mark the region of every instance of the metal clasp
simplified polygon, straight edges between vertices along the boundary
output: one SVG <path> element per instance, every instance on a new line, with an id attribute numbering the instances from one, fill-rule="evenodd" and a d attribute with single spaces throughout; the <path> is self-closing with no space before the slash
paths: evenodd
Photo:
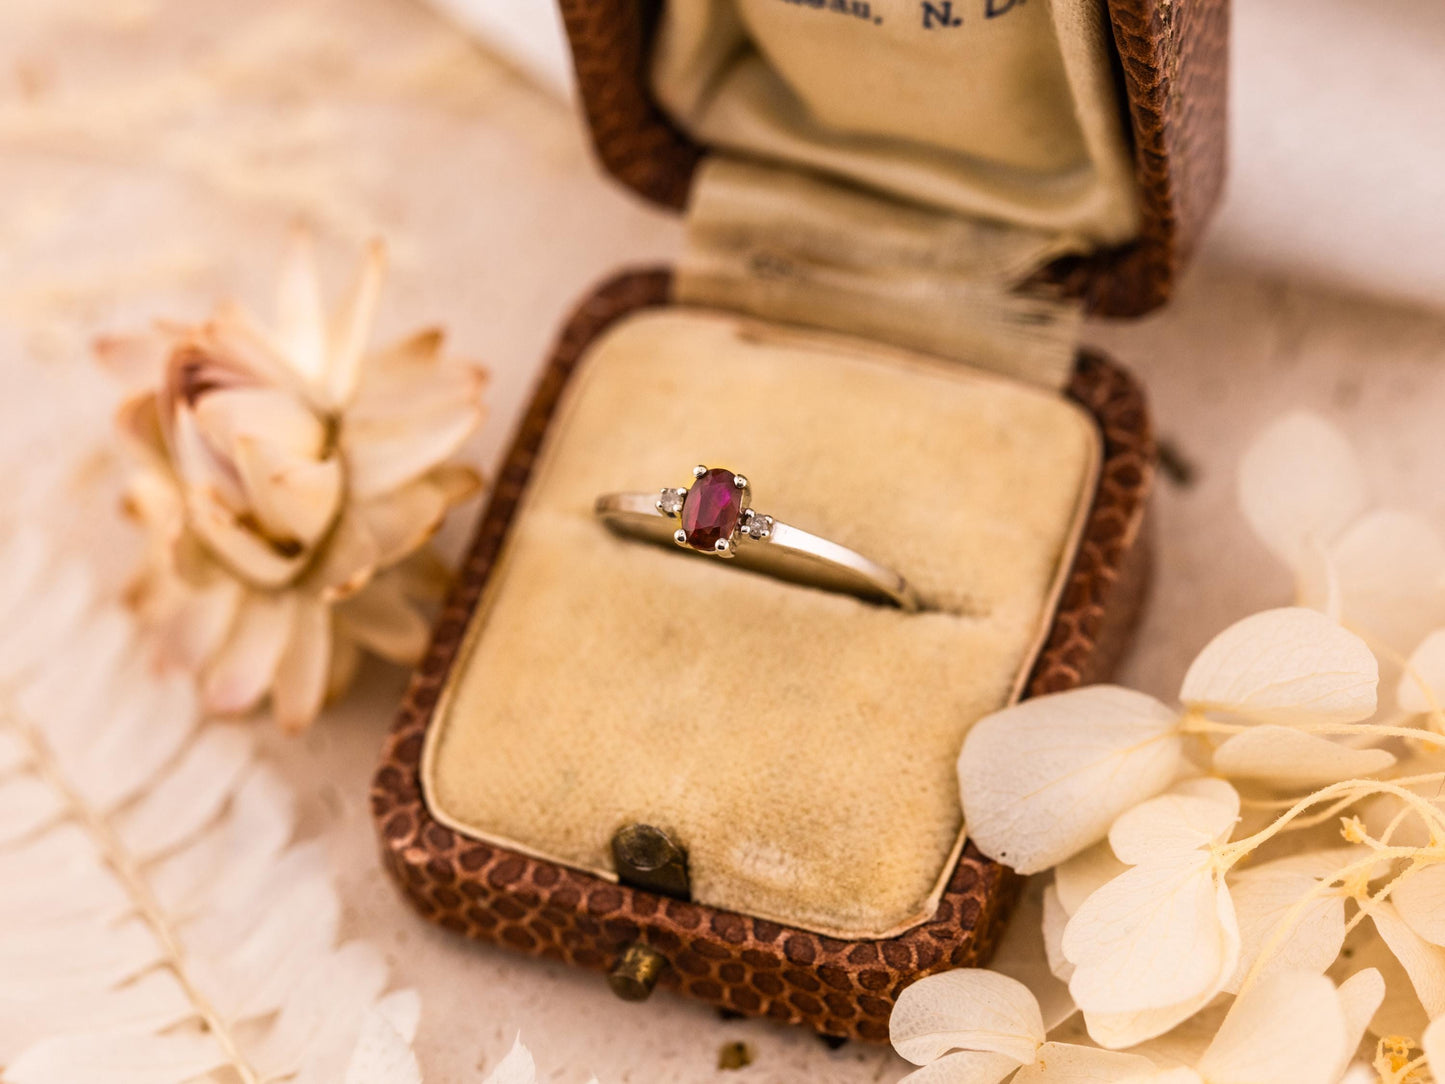
<path id="1" fill-rule="evenodd" d="M 622 884 L 689 902 L 691 895 L 687 854 L 684 848 L 663 831 L 649 824 L 627 824 L 612 836 L 611 846 L 617 875 Z"/>

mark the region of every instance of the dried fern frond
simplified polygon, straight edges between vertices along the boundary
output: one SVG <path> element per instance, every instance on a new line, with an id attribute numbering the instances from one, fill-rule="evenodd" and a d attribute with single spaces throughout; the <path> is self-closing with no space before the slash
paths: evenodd
<path id="1" fill-rule="evenodd" d="M 291 790 L 259 758 L 249 730 L 203 719 L 193 679 L 150 669 L 128 612 L 100 601 L 85 564 L 53 561 L 46 536 L 25 529 L 0 538 L 0 1041 L 0 1078 L 12 1084 L 181 1084 L 185 1082 L 415 1084 L 421 1077 L 410 1048 L 420 1008 L 413 992 L 387 993 L 388 969 L 378 949 L 358 940 L 339 944 L 340 902 L 319 844 L 295 841 Z"/>

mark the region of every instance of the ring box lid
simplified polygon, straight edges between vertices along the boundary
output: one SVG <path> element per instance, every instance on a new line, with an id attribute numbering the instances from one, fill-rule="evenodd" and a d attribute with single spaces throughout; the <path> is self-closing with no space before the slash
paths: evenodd
<path id="1" fill-rule="evenodd" d="M 1139 230 L 1131 242 L 1055 261 L 1044 274 L 1099 315 L 1134 316 L 1150 312 L 1168 300 L 1218 201 L 1226 169 L 1226 115 L 1229 0 L 1101 0 L 1112 36 L 1112 57 L 1139 204 Z M 687 204 L 700 165 L 710 152 L 683 132 L 658 101 L 651 87 L 652 50 L 663 5 L 653 0 L 559 0 L 576 66 L 581 103 L 601 164 L 620 181 L 653 202 L 682 210 Z"/>

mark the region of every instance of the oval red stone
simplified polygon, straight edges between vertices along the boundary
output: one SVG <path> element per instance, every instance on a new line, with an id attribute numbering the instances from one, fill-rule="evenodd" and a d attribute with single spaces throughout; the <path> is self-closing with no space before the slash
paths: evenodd
<path id="1" fill-rule="evenodd" d="M 714 551 L 719 540 L 732 537 L 741 515 L 742 492 L 735 483 L 733 471 L 714 467 L 695 480 L 686 497 L 680 514 L 681 524 L 686 537 L 686 544 L 695 549 L 709 552 Z"/>

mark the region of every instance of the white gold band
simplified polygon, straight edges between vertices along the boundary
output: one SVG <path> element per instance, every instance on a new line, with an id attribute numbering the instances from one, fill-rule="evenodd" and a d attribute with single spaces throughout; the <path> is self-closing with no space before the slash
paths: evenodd
<path id="1" fill-rule="evenodd" d="M 853 550 L 760 513 L 750 507 L 750 483 L 743 477 L 725 469 L 700 467 L 694 469 L 694 485 L 688 489 L 666 489 L 649 493 L 617 493 L 598 496 L 593 509 L 598 517 L 616 531 L 658 543 L 670 542 L 698 553 L 737 560 L 740 566 L 798 583 L 851 594 L 867 599 L 889 602 L 910 613 L 920 608 L 915 592 L 901 575 Z"/>

